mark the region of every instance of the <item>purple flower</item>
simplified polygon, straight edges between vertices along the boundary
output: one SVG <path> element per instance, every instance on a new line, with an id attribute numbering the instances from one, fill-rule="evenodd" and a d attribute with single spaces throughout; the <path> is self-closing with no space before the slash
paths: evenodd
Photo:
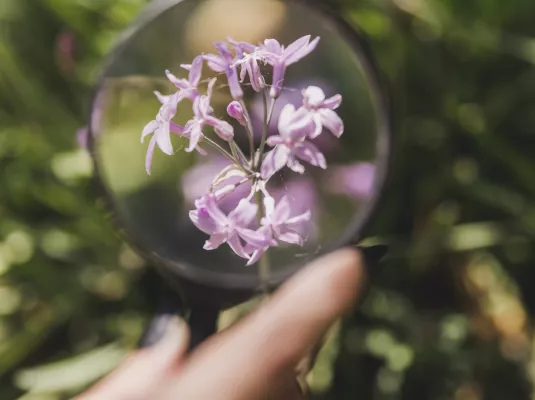
<path id="1" fill-rule="evenodd" d="M 210 106 L 212 91 L 216 80 L 215 78 L 210 81 L 208 88 L 208 93 L 205 95 L 196 97 L 193 104 L 194 118 L 187 122 L 184 128 L 183 135 L 189 138 L 189 146 L 185 151 L 190 152 L 196 148 L 201 138 L 204 136 L 202 130 L 206 124 L 213 127 L 217 135 L 223 140 L 228 141 L 232 139 L 234 135 L 233 127 L 227 122 L 216 118 L 211 115 L 213 110 Z"/>
<path id="2" fill-rule="evenodd" d="M 344 130 L 344 124 L 341 118 L 333 111 L 339 107 L 342 101 L 342 96 L 338 94 L 327 99 L 322 89 L 315 86 L 308 86 L 303 92 L 303 104 L 308 113 L 313 120 L 315 125 L 315 129 L 309 136 L 310 138 L 314 138 L 321 134 L 324 127 L 333 133 L 338 138 L 341 136 Z"/>
<path id="3" fill-rule="evenodd" d="M 365 162 L 361 162 L 342 166 L 332 166 L 332 171 L 327 175 L 326 186 L 330 193 L 347 195 L 358 199 L 369 197 L 372 193 L 375 180 L 375 172 L 376 168 L 374 164 Z"/>
<path id="4" fill-rule="evenodd" d="M 252 53 L 244 54 L 242 58 L 235 63 L 236 66 L 241 64 L 240 81 L 243 83 L 247 74 L 249 75 L 251 86 L 256 92 L 260 92 L 266 87 L 265 80 L 261 72 L 260 67 L 257 62 L 262 61 L 265 63 L 265 59 L 260 52 L 256 51 Z"/>
<path id="5" fill-rule="evenodd" d="M 196 210 L 191 210 L 189 216 L 193 223 L 202 231 L 211 236 L 204 244 L 204 250 L 212 250 L 216 249 L 226 242 L 236 254 L 242 258 L 249 259 L 249 254 L 245 251 L 243 241 L 249 246 L 255 249 L 265 247 L 267 240 L 265 236 L 260 232 L 256 232 L 248 228 L 251 223 L 256 217 L 258 206 L 250 203 L 247 199 L 242 199 L 236 208 L 227 215 L 221 211 L 218 205 L 214 194 L 209 194 L 196 201 Z"/>
<path id="6" fill-rule="evenodd" d="M 228 115 L 237 120 L 242 126 L 246 126 L 247 122 L 246 123 L 246 119 L 242 105 L 237 101 L 233 101 L 228 105 L 227 110 Z"/>
<path id="7" fill-rule="evenodd" d="M 305 139 L 309 134 L 313 128 L 312 121 L 309 117 L 307 111 L 303 109 L 296 110 L 293 105 L 287 104 L 281 113 L 278 124 L 279 132 L 279 136 L 272 136 L 267 139 L 267 144 L 275 148 L 266 154 L 261 167 L 261 173 L 262 179 L 268 180 L 275 173 L 285 166 L 300 174 L 304 173 L 304 168 L 298 159 L 326 170 L 326 161 L 324 156 L 315 145 Z"/>
<path id="8" fill-rule="evenodd" d="M 227 44 L 223 42 L 216 42 L 214 45 L 218 51 L 219 55 L 209 54 L 204 55 L 203 57 L 207 62 L 209 68 L 218 73 L 224 72 L 226 74 L 231 94 L 234 99 L 239 99 L 243 98 L 243 92 L 238 79 L 238 75 L 235 64 L 236 59 L 232 54 Z"/>
<path id="9" fill-rule="evenodd" d="M 192 64 L 182 64 L 181 67 L 189 71 L 188 79 L 179 79 L 169 71 L 167 69 L 165 72 L 169 81 L 175 85 L 179 90 L 179 103 L 182 99 L 187 98 L 193 101 L 200 95 L 197 88 L 201 77 L 203 62 L 203 56 L 198 56 L 193 60 Z M 157 96 L 160 101 L 165 101 L 165 97 L 156 92 Z"/>
<path id="10" fill-rule="evenodd" d="M 320 38 L 318 37 L 311 42 L 311 36 L 307 35 L 300 38 L 295 41 L 286 48 L 280 44 L 276 39 L 266 39 L 261 47 L 263 51 L 262 56 L 267 62 L 273 66 L 273 76 L 272 87 L 270 91 L 270 95 L 273 99 L 279 97 L 283 87 L 286 68 L 291 65 L 299 61 L 313 51 L 316 47 Z"/>
<path id="11" fill-rule="evenodd" d="M 76 135 L 77 142 L 80 148 L 85 149 L 83 150 L 88 150 L 89 134 L 89 128 L 85 126 L 77 130 Z"/>
<path id="12" fill-rule="evenodd" d="M 264 252 L 271 246 L 278 246 L 281 242 L 303 246 L 304 240 L 296 231 L 302 223 L 310 220 L 311 216 L 310 210 L 297 216 L 291 217 L 291 205 L 288 196 L 283 196 L 275 206 L 275 200 L 267 195 L 264 199 L 265 215 L 261 221 L 262 226 L 258 231 L 260 235 L 269 238 L 268 243 L 262 247 L 258 247 L 253 251 L 251 256 L 247 265 L 251 265 L 259 260 Z M 247 250 L 251 250 L 251 246 L 247 246 Z"/>
<path id="13" fill-rule="evenodd" d="M 149 122 L 144 128 L 142 132 L 141 141 L 143 143 L 145 137 L 153 132 L 153 136 L 149 143 L 146 156 L 145 169 L 150 176 L 153 155 L 156 144 L 166 154 L 171 155 L 173 154 L 173 150 L 170 138 L 170 133 L 183 134 L 184 128 L 171 121 L 177 112 L 178 92 L 174 95 L 169 97 L 166 103 L 161 106 L 155 120 Z"/>

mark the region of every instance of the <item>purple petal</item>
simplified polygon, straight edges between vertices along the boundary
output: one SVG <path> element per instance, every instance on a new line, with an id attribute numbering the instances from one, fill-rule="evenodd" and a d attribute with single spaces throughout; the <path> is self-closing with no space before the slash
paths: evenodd
<path id="1" fill-rule="evenodd" d="M 342 101 L 342 97 L 339 93 L 325 100 L 322 105 L 323 108 L 328 108 L 332 110 L 336 109 L 341 105 Z"/>
<path id="2" fill-rule="evenodd" d="M 238 234 L 249 246 L 247 246 L 249 249 L 252 248 L 256 249 L 261 248 L 268 246 L 271 240 L 271 237 L 266 235 L 266 233 L 260 230 L 256 231 L 249 229 L 241 228 L 237 230 Z"/>
<path id="3" fill-rule="evenodd" d="M 278 127 L 279 131 L 284 131 L 285 127 L 291 124 L 293 115 L 295 112 L 295 107 L 291 104 L 286 104 L 280 113 L 278 124 Z"/>
<path id="4" fill-rule="evenodd" d="M 201 56 L 197 56 L 193 61 L 190 68 L 189 73 L 188 79 L 191 86 L 196 87 L 198 84 L 201 76 L 203 63 L 203 57 Z"/>
<path id="5" fill-rule="evenodd" d="M 229 213 L 228 218 L 231 222 L 232 221 L 235 227 L 246 227 L 253 221 L 257 214 L 258 209 L 258 205 L 250 203 L 248 199 L 242 199 L 239 203 L 235 210 Z"/>
<path id="6" fill-rule="evenodd" d="M 284 143 L 284 139 L 282 137 L 277 135 L 278 136 L 271 136 L 267 138 L 266 143 L 271 147 L 273 147 L 277 145 L 282 144 Z"/>
<path id="7" fill-rule="evenodd" d="M 246 265 L 247 266 L 253 265 L 254 264 L 259 261 L 264 253 L 267 249 L 268 248 L 263 248 L 265 249 L 258 249 L 253 252 Z"/>
<path id="8" fill-rule="evenodd" d="M 290 217 L 291 209 L 291 208 L 288 196 L 285 195 L 280 199 L 278 203 L 275 207 L 273 219 L 277 224 L 283 223 Z"/>
<path id="9" fill-rule="evenodd" d="M 234 130 L 232 126 L 227 122 L 216 118 L 211 116 L 205 118 L 205 123 L 213 127 L 217 135 L 222 139 L 226 141 L 230 141 L 234 135 Z"/>
<path id="10" fill-rule="evenodd" d="M 321 116 L 317 113 L 313 111 L 313 119 L 314 129 L 311 134 L 308 134 L 309 138 L 313 139 L 319 136 L 323 131 L 323 125 Z"/>
<path id="11" fill-rule="evenodd" d="M 164 95 L 159 92 L 160 91 L 156 91 L 152 92 L 154 93 L 158 100 L 162 105 L 168 103 L 172 95 Z"/>
<path id="12" fill-rule="evenodd" d="M 231 95 L 235 100 L 239 100 L 244 97 L 243 96 L 243 91 L 239 82 L 238 75 L 236 68 L 227 68 L 226 70 L 226 74 Z"/>
<path id="13" fill-rule="evenodd" d="M 296 244 L 302 246 L 304 242 L 302 238 L 298 233 L 289 230 L 279 235 L 277 235 L 277 239 L 280 241 L 292 244 Z"/>
<path id="14" fill-rule="evenodd" d="M 312 165 L 325 169 L 327 168 L 326 161 L 324 156 L 315 145 L 310 142 L 306 141 L 299 144 L 299 146 L 294 149 L 293 154 L 297 157 L 306 162 Z"/>
<path id="15" fill-rule="evenodd" d="M 214 45 L 220 54 L 223 60 L 225 60 L 227 64 L 232 64 L 233 62 L 233 56 L 226 42 L 215 42 Z"/>
<path id="16" fill-rule="evenodd" d="M 180 136 L 183 135 L 185 128 L 172 121 L 170 121 L 170 132 L 174 134 L 176 134 Z"/>
<path id="17" fill-rule="evenodd" d="M 186 147 L 186 152 L 190 152 L 194 150 L 197 147 L 198 143 L 203 135 L 201 126 L 198 124 L 194 124 L 196 125 L 193 125 L 189 134 L 189 145 L 187 149 Z"/>
<path id="18" fill-rule="evenodd" d="M 280 44 L 277 40 L 273 39 L 266 39 L 264 42 L 264 47 L 269 51 L 276 54 L 281 54 L 282 52 L 282 48 Z"/>
<path id="19" fill-rule="evenodd" d="M 297 173 L 302 174 L 305 172 L 305 169 L 303 165 L 299 163 L 299 162 L 295 156 L 293 155 L 291 155 L 288 159 L 287 166 L 292 170 Z"/>
<path id="20" fill-rule="evenodd" d="M 167 122 L 160 126 L 158 130 L 155 131 L 154 136 L 156 140 L 158 146 L 165 154 L 172 155 L 173 153 L 173 148 L 171 143 L 170 134 L 170 124 Z"/>
<path id="21" fill-rule="evenodd" d="M 156 120 L 152 120 L 154 121 L 150 121 L 144 128 L 142 132 L 141 141 L 142 144 L 143 142 L 145 137 L 150 134 L 154 132 L 158 127 L 159 125 Z"/>
<path id="22" fill-rule="evenodd" d="M 210 235 L 214 234 L 216 230 L 216 225 L 214 221 L 206 211 L 205 209 L 200 209 L 198 210 L 193 210 L 189 212 L 189 216 L 191 220 L 198 229 Z"/>
<path id="23" fill-rule="evenodd" d="M 286 59 L 291 56 L 296 52 L 307 46 L 309 44 L 311 37 L 311 35 L 306 35 L 300 38 L 299 38 L 286 47 L 284 51 L 284 56 Z"/>
<path id="24" fill-rule="evenodd" d="M 185 89 L 189 86 L 185 80 L 183 79 L 179 79 L 173 74 L 168 70 L 165 71 L 165 72 L 169 81 L 173 84 L 178 88 L 181 89 Z"/>
<path id="25" fill-rule="evenodd" d="M 202 56 L 205 61 L 206 59 L 208 67 L 214 71 L 219 73 L 223 72 L 227 69 L 228 65 L 222 58 L 222 57 L 217 55 L 211 54 L 207 54 Z"/>
<path id="26" fill-rule="evenodd" d="M 235 253 L 239 256 L 246 259 L 249 259 L 249 255 L 246 253 L 242 244 L 239 237 L 235 234 L 233 234 L 228 238 L 227 242 L 228 244 Z"/>
<path id="27" fill-rule="evenodd" d="M 321 118 L 322 125 L 330 131 L 337 137 L 339 137 L 343 134 L 344 130 L 344 124 L 342 120 L 337 113 L 330 109 L 322 109 L 318 111 Z"/>
<path id="28" fill-rule="evenodd" d="M 314 86 L 309 86 L 303 91 L 304 105 L 310 108 L 317 108 L 323 104 L 325 100 L 325 95 L 322 89 L 318 87 Z"/>
<path id="29" fill-rule="evenodd" d="M 286 69 L 286 63 L 276 63 L 273 66 L 273 72 L 272 87 L 270 91 L 270 97 L 274 98 L 278 98 L 283 88 Z"/>
<path id="30" fill-rule="evenodd" d="M 263 90 L 265 86 L 265 81 L 260 71 L 260 69 L 255 59 L 251 57 L 246 63 L 246 68 L 249 75 L 252 88 L 257 92 L 259 92 Z"/>
<path id="31" fill-rule="evenodd" d="M 149 176 L 151 173 L 151 169 L 154 151 L 155 150 L 156 140 L 155 136 L 153 136 L 150 141 L 147 150 L 145 164 L 146 172 L 147 172 Z"/>
<path id="32" fill-rule="evenodd" d="M 309 210 L 300 215 L 290 218 L 289 218 L 285 221 L 285 225 L 286 225 L 291 228 L 297 227 L 296 226 L 309 221 L 311 217 L 311 213 Z"/>
<path id="33" fill-rule="evenodd" d="M 261 175 L 262 179 L 267 180 L 274 174 L 281 169 L 287 164 L 289 157 L 290 152 L 288 148 L 284 146 L 279 145 L 272 150 L 266 154 L 261 167 Z"/>
<path id="34" fill-rule="evenodd" d="M 316 48 L 320 38 L 318 37 L 309 43 L 304 46 L 298 47 L 297 45 L 289 51 L 293 44 L 288 47 L 285 51 L 286 66 L 296 63 L 309 54 Z M 294 44 L 298 42 L 297 40 Z"/>
<path id="35" fill-rule="evenodd" d="M 237 51 L 244 52 L 244 51 L 250 53 L 254 52 L 257 46 L 253 44 L 246 42 L 236 41 L 231 38 L 227 38 L 227 41 L 233 45 Z"/>
<path id="36" fill-rule="evenodd" d="M 227 236 L 229 236 L 225 233 L 219 232 L 210 236 L 210 237 L 205 243 L 203 247 L 206 250 L 212 250 L 216 249 L 221 246 L 221 244 L 225 243 L 227 240 Z"/>
<path id="37" fill-rule="evenodd" d="M 217 225 L 222 226 L 227 225 L 228 219 L 226 215 L 221 211 L 217 203 L 215 196 L 211 194 L 209 194 L 196 201 L 196 208 L 204 208 Z"/>

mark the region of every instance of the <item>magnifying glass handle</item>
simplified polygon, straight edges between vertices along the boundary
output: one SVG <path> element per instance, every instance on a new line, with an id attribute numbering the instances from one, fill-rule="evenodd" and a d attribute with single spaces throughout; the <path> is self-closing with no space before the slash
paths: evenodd
<path id="1" fill-rule="evenodd" d="M 160 297 L 155 314 L 152 318 L 145 330 L 138 344 L 139 348 L 149 347 L 156 343 L 164 334 L 173 317 L 178 316 L 185 319 L 188 323 L 190 331 L 190 340 L 189 351 L 191 351 L 210 336 L 217 332 L 217 322 L 219 313 L 219 309 L 195 306 L 187 308 L 178 294 L 168 287 L 160 277 L 157 284 Z"/>

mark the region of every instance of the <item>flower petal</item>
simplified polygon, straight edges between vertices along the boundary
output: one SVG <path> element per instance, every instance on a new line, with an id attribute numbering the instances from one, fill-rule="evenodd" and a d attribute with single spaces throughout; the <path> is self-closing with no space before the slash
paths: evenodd
<path id="1" fill-rule="evenodd" d="M 344 124 L 342 120 L 337 113 L 330 109 L 322 109 L 318 111 L 321 118 L 322 125 L 330 131 L 337 137 L 339 137 L 343 134 L 344 130 Z"/>
<path id="2" fill-rule="evenodd" d="M 230 141 L 234 136 L 234 130 L 232 126 L 227 122 L 216 118 L 211 116 L 205 118 L 206 124 L 212 126 L 218 136 L 222 139 L 226 141 Z"/>
<path id="3" fill-rule="evenodd" d="M 305 169 L 303 165 L 299 163 L 299 162 L 295 156 L 294 155 L 290 155 L 290 158 L 289 156 L 287 164 L 288 168 L 289 168 L 295 172 L 302 174 L 305 172 Z"/>
<path id="4" fill-rule="evenodd" d="M 258 209 L 258 205 L 250 203 L 248 199 L 242 199 L 234 210 L 229 213 L 228 218 L 234 225 L 236 227 L 246 227 L 253 221 L 257 214 Z"/>
<path id="5" fill-rule="evenodd" d="M 192 87 L 197 87 L 198 84 L 201 77 L 203 62 L 203 57 L 201 56 L 197 56 L 193 61 L 189 70 L 189 74 L 188 78 L 189 82 Z"/>
<path id="6" fill-rule="evenodd" d="M 264 42 L 264 48 L 269 51 L 276 54 L 281 54 L 282 52 L 282 47 L 280 43 L 275 39 L 266 39 Z"/>
<path id="7" fill-rule="evenodd" d="M 185 89 L 189 86 L 187 82 L 183 79 L 179 79 L 173 74 L 168 70 L 166 70 L 165 73 L 169 81 L 173 84 L 178 88 L 181 89 Z"/>
<path id="8" fill-rule="evenodd" d="M 227 242 L 228 244 L 235 253 L 239 256 L 246 259 L 249 259 L 249 255 L 246 253 L 242 244 L 239 237 L 235 234 L 233 234 L 228 238 Z"/>
<path id="9" fill-rule="evenodd" d="M 202 56 L 204 60 L 206 60 L 209 68 L 218 73 L 223 72 L 227 69 L 228 64 L 223 60 L 221 56 L 216 55 L 212 54 L 206 54 Z"/>
<path id="10" fill-rule="evenodd" d="M 301 143 L 293 150 L 293 154 L 300 159 L 310 164 L 321 168 L 326 170 L 327 166 L 326 161 L 324 156 L 316 146 L 310 142 L 306 141 Z"/>
<path id="11" fill-rule="evenodd" d="M 243 91 L 239 82 L 238 75 L 236 68 L 230 68 L 230 67 L 225 70 L 231 95 L 235 100 L 239 100 L 239 99 L 243 98 Z"/>
<path id="12" fill-rule="evenodd" d="M 141 141 L 142 144 L 143 142 L 145 137 L 150 134 L 154 132 L 158 127 L 159 126 L 156 120 L 152 120 L 145 126 L 142 132 Z"/>
<path id="13" fill-rule="evenodd" d="M 325 95 L 322 89 L 316 86 L 308 86 L 303 92 L 304 106 L 311 108 L 318 108 L 325 100 Z"/>
<path id="14" fill-rule="evenodd" d="M 256 231 L 249 229 L 245 228 L 241 228 L 237 230 L 238 234 L 246 243 L 250 245 L 249 248 L 255 248 L 253 249 L 263 248 L 269 245 L 271 238 L 270 236 L 266 235 L 265 231 L 258 230 Z"/>
<path id="15" fill-rule="evenodd" d="M 259 261 L 264 253 L 267 249 L 258 249 L 253 252 L 246 265 L 246 266 L 250 266 L 254 264 Z"/>
<path id="16" fill-rule="evenodd" d="M 227 64 L 231 64 L 233 61 L 233 57 L 231 52 L 227 43 L 223 42 L 215 42 L 214 45 L 220 54 L 223 60 L 225 60 Z"/>
<path id="17" fill-rule="evenodd" d="M 306 56 L 315 50 L 320 39 L 318 36 L 312 42 L 308 43 L 310 36 L 308 36 L 307 43 L 304 45 L 301 44 L 305 42 L 301 40 L 307 37 L 299 39 L 287 48 L 284 53 L 286 64 L 287 66 L 295 63 L 299 61 Z M 295 47 L 293 46 L 295 43 Z"/>
<path id="18" fill-rule="evenodd" d="M 158 100 L 162 105 L 168 102 L 170 99 L 172 95 L 164 95 L 157 91 L 152 92 L 154 93 Z"/>
<path id="19" fill-rule="evenodd" d="M 274 210 L 273 221 L 278 224 L 284 223 L 290 216 L 291 210 L 289 199 L 287 195 L 284 195 L 279 201 Z"/>
<path id="20" fill-rule="evenodd" d="M 266 143 L 271 147 L 273 147 L 277 145 L 282 144 L 284 143 L 284 139 L 280 136 L 276 135 L 275 136 L 271 136 L 267 138 Z"/>
<path id="21" fill-rule="evenodd" d="M 292 244 L 296 244 L 302 246 L 304 241 L 303 242 L 303 238 L 297 233 L 289 230 L 277 236 L 277 239 L 280 241 Z"/>
<path id="22" fill-rule="evenodd" d="M 210 236 L 210 237 L 205 243 L 203 247 L 206 250 L 212 250 L 216 249 L 226 242 L 228 238 L 228 236 L 226 233 L 218 232 Z"/>
<path id="23" fill-rule="evenodd" d="M 146 155 L 145 166 L 146 172 L 147 172 L 149 176 L 151 173 L 151 169 L 154 151 L 155 150 L 156 140 L 155 136 L 153 136 L 150 141 L 148 146 Z"/>
<path id="24" fill-rule="evenodd" d="M 279 145 L 272 150 L 266 154 L 261 167 L 261 175 L 262 179 L 267 180 L 274 174 L 283 168 L 287 164 L 289 157 L 290 152 L 288 148 L 284 146 Z"/>
<path id="25" fill-rule="evenodd" d="M 278 98 L 281 94 L 284 83 L 286 68 L 286 64 L 283 62 L 278 62 L 273 65 L 273 71 L 272 86 L 270 92 L 270 97 L 274 98 Z"/>
<path id="26" fill-rule="evenodd" d="M 213 194 L 208 194 L 197 200 L 195 204 L 198 209 L 205 209 L 209 215 L 218 226 L 224 226 L 227 224 L 228 220 L 227 216 L 222 212 L 217 203 L 216 198 Z"/>
<path id="27" fill-rule="evenodd" d="M 325 100 L 322 105 L 323 108 L 328 108 L 332 110 L 336 109 L 341 105 L 342 101 L 342 96 L 339 94 L 336 95 L 331 97 Z"/>
<path id="28" fill-rule="evenodd" d="M 189 145 L 186 149 L 185 152 L 190 152 L 194 150 L 197 146 L 200 140 L 203 136 L 202 129 L 201 125 L 197 123 L 197 124 L 193 125 L 189 134 Z"/>
<path id="29" fill-rule="evenodd" d="M 171 143 L 170 134 L 170 126 L 169 122 L 162 124 L 155 132 L 154 135 L 158 146 L 165 154 L 172 155 L 173 153 L 173 148 Z"/>
<path id="30" fill-rule="evenodd" d="M 205 233 L 212 235 L 216 230 L 216 225 L 214 221 L 207 212 L 203 208 L 198 210 L 192 210 L 188 213 L 191 220 L 197 228 Z"/>

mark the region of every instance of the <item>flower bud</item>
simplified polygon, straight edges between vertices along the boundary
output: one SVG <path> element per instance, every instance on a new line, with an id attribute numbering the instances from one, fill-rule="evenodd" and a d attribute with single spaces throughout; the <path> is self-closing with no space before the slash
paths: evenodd
<path id="1" fill-rule="evenodd" d="M 237 101 L 233 101 L 228 105 L 227 110 L 227 112 L 230 116 L 238 121 L 241 125 L 245 126 L 246 124 L 246 119 L 242 105 Z"/>

